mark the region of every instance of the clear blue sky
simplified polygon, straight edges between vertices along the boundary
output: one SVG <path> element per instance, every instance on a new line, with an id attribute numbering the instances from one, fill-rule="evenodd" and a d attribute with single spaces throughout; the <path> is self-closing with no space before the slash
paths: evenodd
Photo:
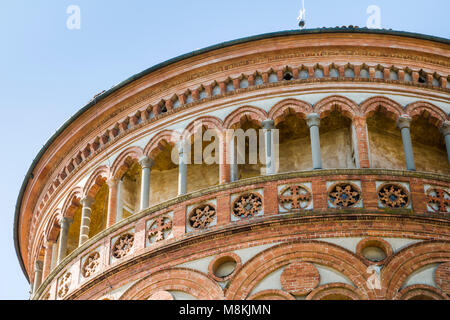
<path id="1" fill-rule="evenodd" d="M 213 44 L 246 36 L 297 28 L 296 19 L 302 0 L 231 0 L 221 1 L 199 0 L 168 0 L 164 1 L 128 0 L 1 0 L 0 5 L 0 37 L 2 45 L 0 52 L 0 109 L 3 121 L 0 127 L 0 145 L 2 149 L 0 191 L 3 207 L 0 213 L 0 247 L 2 254 L 0 285 L 0 299 L 28 299 L 29 286 L 18 264 L 13 243 L 13 220 L 15 203 L 23 179 L 32 161 L 42 146 L 61 125 L 96 94 L 155 64 L 184 53 Z M 381 24 L 383 28 L 421 33 L 450 38 L 450 25 L 448 18 L 450 4 L 449 0 L 357 0 L 305 0 L 308 28 L 350 25 L 366 26 L 366 8 L 373 3 L 381 8 Z M 65 26 L 68 15 L 65 11 L 69 5 L 78 5 L 81 10 L 81 30 L 70 30 Z"/>

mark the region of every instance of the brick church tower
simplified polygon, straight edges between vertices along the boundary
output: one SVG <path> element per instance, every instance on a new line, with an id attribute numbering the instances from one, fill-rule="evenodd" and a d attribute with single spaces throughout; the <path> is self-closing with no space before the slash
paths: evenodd
<path id="1" fill-rule="evenodd" d="M 276 32 L 223 43 L 174 58 L 141 72 L 95 97 L 54 134 L 36 157 L 23 182 L 16 207 L 14 231 L 17 254 L 23 270 L 32 287 L 31 299 L 91 299 L 95 300 L 146 299 L 448 299 L 450 294 L 450 117 L 450 40 L 403 32 L 345 27 Z M 240 150 L 236 131 L 244 134 Z M 249 150 L 257 143 L 258 155 Z"/>

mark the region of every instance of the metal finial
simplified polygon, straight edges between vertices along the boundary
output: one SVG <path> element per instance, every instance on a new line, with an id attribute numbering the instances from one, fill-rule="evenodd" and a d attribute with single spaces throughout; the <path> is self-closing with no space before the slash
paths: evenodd
<path id="1" fill-rule="evenodd" d="M 297 20 L 299 23 L 299 27 L 302 29 L 304 29 L 306 23 L 305 19 L 306 17 L 306 13 L 304 5 L 304 0 L 302 0 L 302 9 L 301 9 L 298 17 Z"/>

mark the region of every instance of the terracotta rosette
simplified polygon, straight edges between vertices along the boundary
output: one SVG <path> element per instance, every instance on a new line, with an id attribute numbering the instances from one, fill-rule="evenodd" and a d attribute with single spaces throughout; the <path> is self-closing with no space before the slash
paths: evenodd
<path id="1" fill-rule="evenodd" d="M 284 187 L 280 192 L 278 197 L 279 203 L 284 209 L 289 211 L 302 210 L 306 208 L 311 204 L 312 200 L 312 192 L 305 186 L 300 184 L 298 185 L 292 185 Z M 285 203 L 291 203 L 291 208 L 287 208 Z"/>
<path id="2" fill-rule="evenodd" d="M 233 202 L 232 207 L 232 211 L 235 216 L 239 218 L 250 218 L 255 216 L 262 210 L 263 204 L 263 200 L 261 195 L 255 192 L 249 192 L 239 195 Z"/>
<path id="3" fill-rule="evenodd" d="M 115 242 L 112 249 L 112 254 L 114 258 L 118 259 L 122 258 L 128 254 L 131 250 L 134 244 L 134 235 L 130 233 L 126 233 L 122 235 L 115 241 Z"/>
<path id="4" fill-rule="evenodd" d="M 378 187 L 377 191 L 378 199 L 382 203 L 384 207 L 393 209 L 398 208 L 407 208 L 410 202 L 410 198 L 409 191 L 405 187 L 400 184 L 392 183 L 384 183 Z"/>
<path id="5" fill-rule="evenodd" d="M 95 251 L 88 255 L 83 265 L 82 270 L 82 274 L 84 278 L 88 278 L 98 270 L 98 267 L 100 263 L 100 253 L 97 251 Z"/>
<path id="6" fill-rule="evenodd" d="M 338 182 L 328 187 L 328 200 L 332 203 L 334 207 L 339 208 L 348 208 L 355 207 L 362 199 L 362 195 L 360 187 L 355 184 L 351 182 Z"/>
<path id="7" fill-rule="evenodd" d="M 188 221 L 190 226 L 195 229 L 205 229 L 213 222 L 215 218 L 217 213 L 216 208 L 213 204 L 207 203 L 196 206 L 191 210 L 188 216 Z"/>

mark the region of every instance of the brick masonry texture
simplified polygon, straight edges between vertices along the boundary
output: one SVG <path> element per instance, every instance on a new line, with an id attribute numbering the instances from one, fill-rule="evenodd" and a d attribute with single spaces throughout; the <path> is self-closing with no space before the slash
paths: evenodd
<path id="1" fill-rule="evenodd" d="M 286 299 L 450 299 L 450 200 L 445 197 L 450 185 L 445 139 L 449 126 L 448 106 L 450 65 L 448 44 L 429 40 L 385 34 L 356 33 L 349 37 L 320 33 L 278 37 L 231 45 L 184 59 L 133 81 L 77 116 L 46 148 L 33 169 L 33 178 L 27 179 L 18 205 L 17 242 L 24 271 L 31 282 L 37 281 L 31 299 L 139 299 L 172 300 L 178 291 L 197 299 Z M 178 194 L 179 166 L 170 162 L 170 153 L 180 140 L 192 141 L 199 119 L 205 129 L 211 129 L 217 134 L 221 160 L 228 160 L 232 150 L 226 135 L 226 129 L 260 128 L 265 120 L 272 120 L 279 133 L 286 170 L 266 176 L 257 166 L 238 165 L 238 181 L 232 181 L 230 164 L 224 163 L 213 167 L 189 165 L 185 193 Z M 280 210 L 280 186 L 309 185 L 311 201 L 307 209 Z M 406 171 L 398 120 L 406 116 L 412 119 L 410 130 L 417 170 Z M 318 114 L 322 169 L 314 170 L 310 167 L 312 135 L 306 121 L 312 113 Z M 236 195 L 257 194 L 261 199 L 256 216 L 241 218 L 232 213 Z M 188 227 L 187 213 L 205 203 L 215 206 L 214 223 L 198 229 Z M 399 185 L 409 201 L 396 207 L 385 206 L 380 198 L 379 185 Z M 71 246 L 66 256 L 56 263 L 55 251 L 60 250 L 64 229 L 60 221 L 63 217 L 74 221 L 66 231 Z M 435 210 L 430 210 L 426 191 L 430 186 L 444 191 Z M 361 253 L 367 248 L 381 251 L 386 255 L 382 261 L 371 261 Z M 323 283 L 322 268 L 338 275 L 329 283 Z M 220 278 L 214 273 L 222 263 L 231 273 Z M 85 242 L 78 244 L 79 231 L 92 230 Z M 413 282 L 417 273 L 427 274 L 427 284 Z M 385 195 L 384 203 L 397 204 L 395 194 Z M 145 186 L 150 188 L 150 205 L 145 205 Z M 349 194 L 358 199 L 357 205 L 346 205 Z M 150 181 L 143 179 L 145 166 L 151 170 Z M 80 217 L 91 212 L 89 226 Z M 171 130 L 183 122 L 184 133 Z M 91 207 L 82 209 L 88 197 L 93 201 Z M 344 243 L 354 243 L 352 251 Z M 330 190 L 338 184 L 340 189 Z"/>

